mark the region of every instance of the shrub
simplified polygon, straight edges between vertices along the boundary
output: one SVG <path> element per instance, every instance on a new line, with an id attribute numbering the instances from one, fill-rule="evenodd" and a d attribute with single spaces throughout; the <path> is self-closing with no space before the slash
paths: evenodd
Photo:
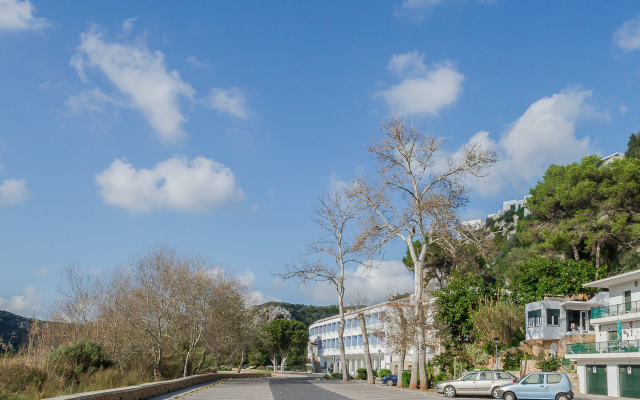
<path id="1" fill-rule="evenodd" d="M 408 388 L 410 384 L 411 376 L 411 371 L 403 371 L 402 374 L 402 379 L 401 377 L 403 387 Z"/>
<path id="2" fill-rule="evenodd" d="M 367 369 L 365 368 L 358 368 L 356 372 L 357 372 L 356 379 L 362 380 L 366 380 L 367 378 Z"/>
<path id="3" fill-rule="evenodd" d="M 521 370 L 520 369 L 521 360 L 524 359 L 524 352 L 520 349 L 513 351 L 509 351 L 502 357 L 501 361 L 501 365 L 504 370 L 511 371 Z"/>
<path id="4" fill-rule="evenodd" d="M 384 378 L 385 376 L 392 375 L 392 374 L 391 370 L 387 369 L 381 369 L 378 371 L 378 375 L 380 378 Z"/>
<path id="5" fill-rule="evenodd" d="M 46 372 L 36 367 L 16 363 L 14 364 L 6 364 L 0 366 L 0 396 L 8 396 L 23 392 L 29 387 L 33 387 L 37 392 L 41 389 L 43 384 L 47 380 L 47 376 Z"/>
<path id="6" fill-rule="evenodd" d="M 342 374 L 338 372 L 333 372 L 332 374 L 331 372 L 331 377 L 334 378 L 341 378 Z"/>
<path id="7" fill-rule="evenodd" d="M 450 378 L 447 373 L 446 371 L 442 370 L 434 377 L 434 384 L 437 385 L 437 383 L 441 382 L 442 381 L 449 380 Z"/>
<path id="8" fill-rule="evenodd" d="M 536 364 L 535 362 L 536 367 L 544 372 L 553 372 L 557 371 L 560 367 L 562 362 L 561 358 L 554 354 L 549 354 L 542 352 L 536 358 Z"/>
<path id="9" fill-rule="evenodd" d="M 53 366 L 53 370 L 58 374 L 68 379 L 76 379 L 80 375 L 87 372 L 92 373 L 101 368 L 108 368 L 112 363 L 105 357 L 101 344 L 86 340 L 81 340 L 72 345 L 60 348 L 54 351 L 48 356 L 48 360 Z"/>

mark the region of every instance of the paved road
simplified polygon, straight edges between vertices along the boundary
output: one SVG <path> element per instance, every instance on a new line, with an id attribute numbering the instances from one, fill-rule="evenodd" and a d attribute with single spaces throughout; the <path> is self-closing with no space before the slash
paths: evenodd
<path id="1" fill-rule="evenodd" d="M 174 400 L 180 397 L 184 400 L 318 400 L 392 400 L 419 399 L 442 400 L 446 399 L 442 395 L 432 392 L 423 392 L 409 391 L 358 382 L 343 382 L 335 380 L 323 380 L 308 376 L 299 376 L 284 378 L 255 378 L 237 379 L 229 378 L 202 386 L 189 388 L 182 391 L 155 397 L 150 400 Z M 493 400 L 489 397 L 460 397 L 459 400 Z M 588 395 L 582 398 L 589 398 Z"/>

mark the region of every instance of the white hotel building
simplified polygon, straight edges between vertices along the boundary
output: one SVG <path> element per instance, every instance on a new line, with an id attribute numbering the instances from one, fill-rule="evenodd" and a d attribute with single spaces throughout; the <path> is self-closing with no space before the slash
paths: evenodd
<path id="1" fill-rule="evenodd" d="M 593 327 L 593 340 L 567 345 L 565 357 L 576 362 L 581 393 L 600 394 L 615 397 L 625 397 L 640 398 L 640 288 L 638 284 L 640 280 L 640 269 L 585 284 L 586 287 L 608 289 L 609 297 L 604 304 L 590 308 L 590 323 Z"/>
<path id="2" fill-rule="evenodd" d="M 338 329 L 340 325 L 340 317 L 338 315 L 319 320 L 310 325 L 309 332 L 308 357 L 312 362 L 313 372 L 324 372 L 332 365 L 334 373 L 342 370 L 339 359 L 340 353 L 338 335 Z M 390 369 L 393 373 L 397 372 L 399 357 L 397 349 L 387 347 L 384 340 L 385 318 L 390 302 L 384 302 L 361 310 L 365 317 L 372 367 L 377 370 L 383 368 Z M 343 337 L 349 374 L 354 375 L 358 368 L 366 368 L 363 344 L 364 340 L 358 314 L 354 310 L 349 310 L 344 312 L 346 324 Z M 408 350 L 405 361 L 405 369 L 412 369 L 412 352 Z M 434 349 L 427 348 L 427 360 L 432 359 L 435 354 Z M 432 315 L 427 315 L 427 322 L 431 321 Z M 407 304 L 401 304 L 405 307 L 414 307 Z M 435 335 L 430 330 L 430 334 Z"/>

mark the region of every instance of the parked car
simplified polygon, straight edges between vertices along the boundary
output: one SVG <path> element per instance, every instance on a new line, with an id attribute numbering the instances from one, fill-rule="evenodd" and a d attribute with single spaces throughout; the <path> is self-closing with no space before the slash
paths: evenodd
<path id="1" fill-rule="evenodd" d="M 513 383 L 517 380 L 514 376 L 506 372 L 493 370 L 494 371 L 478 371 L 469 373 L 456 380 L 443 381 L 438 383 L 436 389 L 436 393 L 441 393 L 448 397 L 454 397 L 458 395 L 490 395 L 495 398 L 498 398 L 498 389 L 503 385 Z"/>
<path id="2" fill-rule="evenodd" d="M 396 386 L 397 384 L 398 377 L 397 374 L 391 374 L 393 375 L 389 375 L 385 376 L 382 380 L 382 384 L 384 385 L 391 386 Z M 411 370 L 407 371 L 410 372 L 410 371 Z"/>
<path id="3" fill-rule="evenodd" d="M 525 377 L 514 383 L 501 386 L 498 392 L 498 397 L 505 400 L 528 399 L 570 400 L 575 396 L 571 389 L 571 384 L 567 375 L 563 373 L 540 372 L 526 375 Z"/>

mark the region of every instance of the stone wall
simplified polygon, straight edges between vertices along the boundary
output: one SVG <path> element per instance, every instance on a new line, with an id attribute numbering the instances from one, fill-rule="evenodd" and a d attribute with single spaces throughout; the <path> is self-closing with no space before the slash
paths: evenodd
<path id="1" fill-rule="evenodd" d="M 230 378 L 247 378 L 270 377 L 271 373 L 214 373 L 208 374 L 198 375 L 166 381 L 149 383 L 121 388 L 102 390 L 55 397 L 50 399 L 61 400 L 83 400 L 87 399 L 98 400 L 145 400 L 155 396 L 175 391 L 197 385 Z"/>

